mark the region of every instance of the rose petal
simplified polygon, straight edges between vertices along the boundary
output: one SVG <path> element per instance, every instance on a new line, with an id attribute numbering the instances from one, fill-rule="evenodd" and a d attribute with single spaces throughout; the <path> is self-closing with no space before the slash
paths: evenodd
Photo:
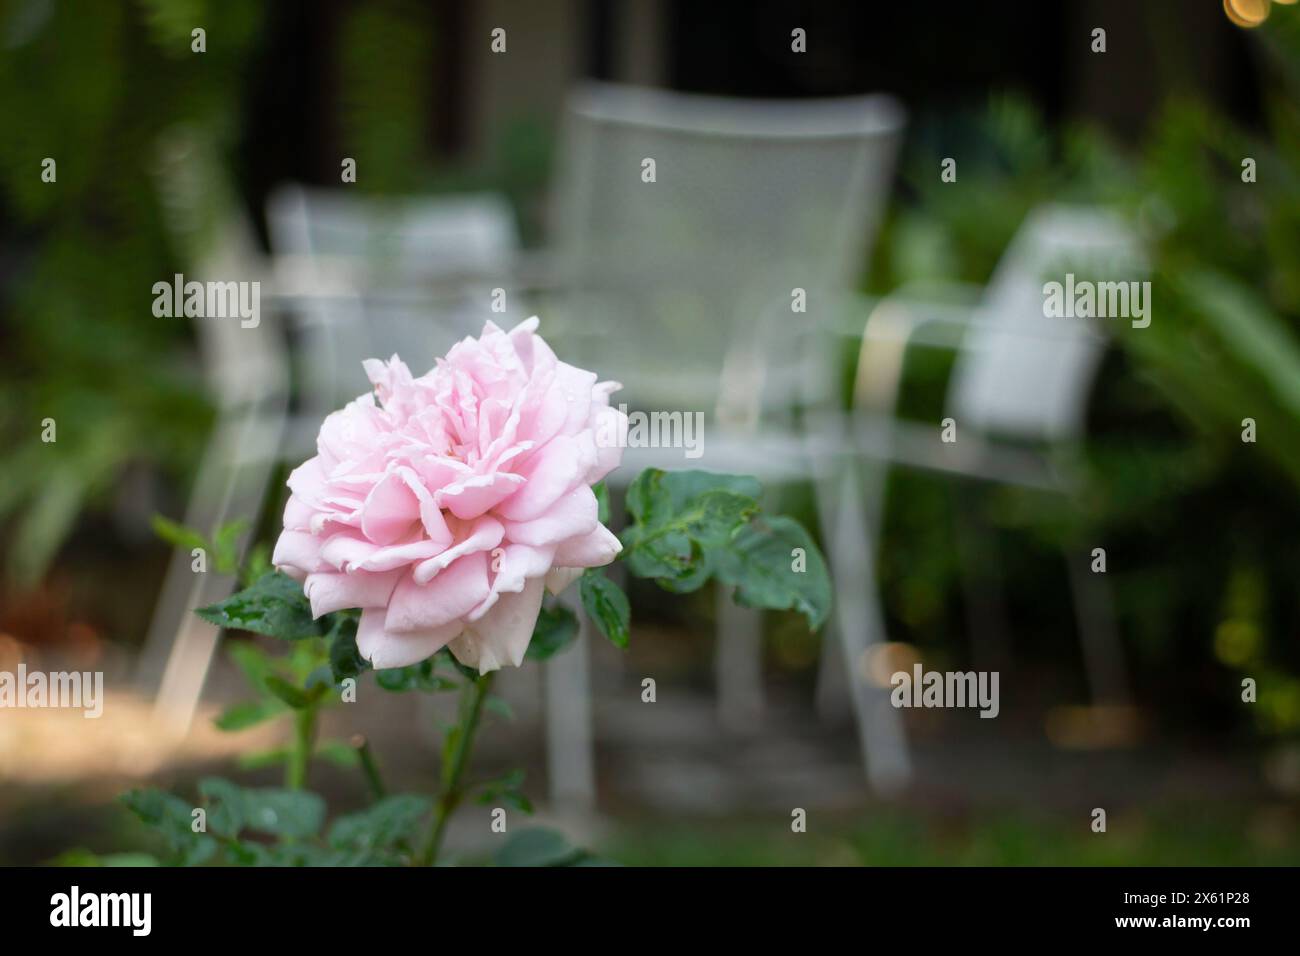
<path id="1" fill-rule="evenodd" d="M 531 638 L 541 605 L 543 590 L 541 578 L 532 578 L 522 591 L 516 594 L 505 594 L 488 613 L 465 629 L 448 647 L 462 665 L 477 668 L 481 674 L 498 669 L 508 663 L 517 666 L 521 665 Z"/>
<path id="2" fill-rule="evenodd" d="M 347 532 L 330 536 L 320 550 L 322 558 L 337 569 L 345 572 L 366 571 L 387 571 L 433 557 L 446 548 L 439 542 L 424 538 L 382 547 Z"/>
<path id="3" fill-rule="evenodd" d="M 604 566 L 612 562 L 622 549 L 619 539 L 603 525 L 597 525 L 596 529 L 587 535 L 574 537 L 563 542 L 557 547 L 554 558 L 554 563 L 559 566 L 585 568 Z"/>
<path id="4" fill-rule="evenodd" d="M 459 621 L 424 631 L 394 633 L 386 630 L 384 624 L 386 610 L 382 607 L 366 608 L 361 616 L 356 635 L 358 651 L 376 669 L 403 667 L 418 663 L 431 656 L 456 637 L 463 627 Z"/>
<path id="5" fill-rule="evenodd" d="M 313 617 L 318 618 L 327 613 L 343 609 L 381 606 L 388 603 L 403 570 L 385 572 L 356 572 L 352 574 L 325 572 L 309 574 L 304 583 L 304 591 L 311 605 Z"/>
<path id="6" fill-rule="evenodd" d="M 515 492 L 524 484 L 526 480 L 523 476 L 505 472 L 479 475 L 447 486 L 435 494 L 435 500 L 440 507 L 444 507 L 463 520 L 476 518 L 494 507 L 507 497 Z"/>
<path id="7" fill-rule="evenodd" d="M 304 531 L 309 530 L 311 518 L 316 511 L 295 495 L 291 494 L 286 504 L 283 517 L 284 529 Z"/>
<path id="8" fill-rule="evenodd" d="M 506 539 L 512 542 L 534 546 L 557 544 L 572 537 L 589 534 L 597 526 L 598 504 L 594 494 L 589 487 L 582 485 L 561 497 L 547 512 L 535 519 L 524 522 L 505 522 Z"/>
<path id="9" fill-rule="evenodd" d="M 407 535 L 411 527 L 420 517 L 420 506 L 417 498 L 401 475 L 393 473 L 387 475 L 371 489 L 362 506 L 362 531 L 374 544 L 385 545 L 391 544 Z"/>
<path id="10" fill-rule="evenodd" d="M 304 573 L 311 573 L 321 570 L 324 566 L 321 559 L 319 542 L 317 538 L 305 532 L 290 530 L 286 530 L 281 533 L 273 552 L 271 562 L 275 567 L 285 570 L 292 568 Z"/>
<path id="11" fill-rule="evenodd" d="M 481 551 L 461 557 L 425 584 L 418 584 L 410 573 L 402 577 L 389 599 L 385 626 L 388 631 L 405 631 L 426 630 L 446 624 L 466 614 L 484 599 L 489 592 L 487 553 Z"/>
<path id="12" fill-rule="evenodd" d="M 601 481 L 621 463 L 627 438 L 628 418 L 621 410 L 604 405 L 600 405 L 593 409 L 591 424 L 596 451 L 596 461 L 583 478 L 584 483 L 591 485 Z"/>
<path id="13" fill-rule="evenodd" d="M 581 568 L 565 567 L 556 566 L 546 575 L 545 582 L 546 589 L 557 596 L 581 576 L 585 569 Z"/>
<path id="14" fill-rule="evenodd" d="M 551 567 L 555 548 L 548 546 L 537 548 L 521 545 L 509 545 L 503 549 L 493 550 L 491 566 L 496 572 L 489 595 L 467 615 L 466 620 L 472 622 L 486 614 L 495 604 L 502 593 L 516 593 L 523 590 L 529 578 L 545 576 Z"/>
<path id="15" fill-rule="evenodd" d="M 424 584 L 435 577 L 453 562 L 465 555 L 477 552 L 485 552 L 497 547 L 503 539 L 504 529 L 500 522 L 489 516 L 483 516 L 476 521 L 470 533 L 465 539 L 433 557 L 418 564 L 413 571 L 416 584 Z"/>
<path id="16" fill-rule="evenodd" d="M 518 471 L 526 480 L 524 486 L 496 508 L 496 513 L 511 521 L 528 521 L 539 517 L 554 505 L 556 501 L 580 483 L 584 475 L 595 463 L 596 451 L 590 435 L 578 436 L 560 435 L 543 447 L 533 451 L 528 460 Z"/>

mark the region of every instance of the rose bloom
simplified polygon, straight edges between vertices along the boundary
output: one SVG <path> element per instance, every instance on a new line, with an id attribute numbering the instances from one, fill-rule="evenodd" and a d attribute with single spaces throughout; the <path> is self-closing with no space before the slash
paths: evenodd
<path id="1" fill-rule="evenodd" d="M 620 463 L 622 448 L 596 438 L 626 428 L 623 414 L 609 405 L 609 395 L 620 386 L 560 361 L 537 332 L 536 316 L 507 333 L 488 321 L 480 337 L 463 339 L 426 374 L 415 379 L 399 358 L 363 363 L 374 389 L 324 419 L 317 441 L 318 454 L 293 471 L 288 480 L 291 493 L 272 561 L 303 584 L 315 617 L 340 609 L 361 608 L 357 648 L 378 669 L 418 663 L 446 645 L 460 662 L 483 673 L 523 661 L 546 588 L 556 594 L 588 568 L 609 564 L 621 549 L 617 538 L 599 522 L 593 486 Z"/>

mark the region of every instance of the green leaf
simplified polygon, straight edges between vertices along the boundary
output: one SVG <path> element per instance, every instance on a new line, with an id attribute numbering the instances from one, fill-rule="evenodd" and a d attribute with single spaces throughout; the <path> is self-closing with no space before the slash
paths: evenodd
<path id="1" fill-rule="evenodd" d="M 197 833 L 193 830 L 194 808 L 179 797 L 154 788 L 133 789 L 122 795 L 121 801 L 136 817 L 163 837 L 178 864 L 183 866 L 200 864 L 216 856 L 217 843 L 205 833 Z"/>
<path id="2" fill-rule="evenodd" d="M 1222 274 L 1207 271 L 1190 273 L 1182 279 L 1181 288 L 1214 330 L 1231 355 L 1249 369 L 1266 385 L 1292 418 L 1300 418 L 1300 345 L 1285 321 L 1274 314 L 1255 290 Z"/>
<path id="3" fill-rule="evenodd" d="M 271 835 L 299 839 L 315 835 L 320 829 L 325 817 L 325 802 L 319 795 L 307 791 L 276 788 L 244 788 L 222 778 L 206 778 L 199 783 L 199 791 L 209 802 L 208 826 L 211 831 L 226 835 L 234 835 L 246 829 Z"/>
<path id="4" fill-rule="evenodd" d="M 393 692 L 401 692 L 416 690 L 438 692 L 456 689 L 459 685 L 453 680 L 436 673 L 434 657 L 417 664 L 399 668 L 380 669 L 376 671 L 376 681 L 381 688 Z"/>
<path id="5" fill-rule="evenodd" d="M 151 518 L 151 528 L 159 538 L 176 547 L 187 551 L 191 551 L 197 548 L 207 551 L 209 547 L 207 540 L 200 532 L 167 518 L 160 514 L 154 514 Z"/>
<path id="6" fill-rule="evenodd" d="M 296 687 L 277 675 L 271 675 L 266 678 L 264 683 L 267 690 L 286 705 L 296 710 L 308 707 L 314 701 L 312 694 Z"/>
<path id="7" fill-rule="evenodd" d="M 550 607 L 541 607 L 525 656 L 531 660 L 547 660 L 568 645 L 576 637 L 578 630 L 577 616 L 569 609 L 561 605 Z"/>
<path id="8" fill-rule="evenodd" d="M 725 583 L 735 585 L 735 602 L 745 606 L 780 610 L 793 609 L 806 616 L 811 631 L 820 627 L 830 612 L 832 600 L 830 579 L 823 556 L 807 531 L 797 522 L 785 516 L 758 519 L 741 531 L 725 550 L 719 553 L 717 577 Z"/>
<path id="9" fill-rule="evenodd" d="M 564 836 L 555 830 L 543 828 L 531 828 L 519 832 L 510 838 L 495 856 L 494 861 L 497 866 L 510 867 L 541 867 L 564 866 L 577 862 L 583 855 L 583 851 L 570 845 Z"/>
<path id="10" fill-rule="evenodd" d="M 518 789 L 525 783 L 526 773 L 523 769 L 516 768 L 507 772 L 500 777 L 483 783 L 480 786 L 484 794 L 494 794 L 505 789 Z"/>
<path id="11" fill-rule="evenodd" d="M 754 478 L 694 471 L 666 472 L 650 469 L 638 476 L 628 491 L 627 505 L 634 522 L 623 534 L 627 565 L 633 575 L 652 578 L 662 587 L 673 592 L 692 592 L 714 576 L 736 588 L 736 602 L 753 607 L 797 610 L 805 616 L 814 630 L 823 623 L 831 607 L 831 590 L 825 562 L 810 535 L 798 523 L 787 517 L 756 519 L 761 488 Z M 584 576 L 583 601 L 594 620 L 602 620 L 588 600 L 589 586 Z"/>
<path id="12" fill-rule="evenodd" d="M 264 575 L 250 586 L 221 601 L 195 611 L 204 620 L 224 628 L 244 630 L 278 638 L 292 640 L 319 636 L 324 632 L 321 622 L 313 620 L 310 606 L 300 584 L 278 570 Z"/>
<path id="13" fill-rule="evenodd" d="M 498 801 L 505 803 L 529 815 L 533 814 L 533 806 L 521 790 L 525 777 L 525 771 L 516 768 L 499 778 L 483 784 L 476 801 L 481 804 L 487 804 Z"/>
<path id="14" fill-rule="evenodd" d="M 298 839 L 314 836 L 322 826 L 326 811 L 325 802 L 319 795 L 305 791 L 267 788 L 258 790 L 246 790 L 245 814 L 247 827 L 258 832 Z"/>
<path id="15" fill-rule="evenodd" d="M 284 713 L 284 708 L 276 701 L 263 700 L 237 703 L 229 707 L 214 719 L 214 725 L 220 730 L 232 732 L 251 727 Z"/>
<path id="16" fill-rule="evenodd" d="M 515 718 L 514 712 L 510 705 L 505 699 L 495 695 L 491 695 L 486 698 L 483 703 L 483 708 L 487 711 L 495 714 L 508 722 L 513 722 Z"/>
<path id="17" fill-rule="evenodd" d="M 620 648 L 628 647 L 630 632 L 630 608 L 627 597 L 619 586 L 609 579 L 599 569 L 588 569 L 580 579 L 580 593 L 582 604 L 588 615 L 611 643 Z"/>
<path id="18" fill-rule="evenodd" d="M 227 523 L 219 528 L 213 538 L 213 566 L 221 574 L 235 574 L 238 569 L 238 539 L 248 525 L 247 520 L 241 518 Z"/>
<path id="19" fill-rule="evenodd" d="M 634 480 L 627 493 L 626 503 L 629 514 L 638 523 L 651 526 L 664 523 L 686 509 L 689 503 L 712 491 L 725 491 L 757 501 L 761 495 L 761 484 L 754 477 L 715 473 L 697 470 L 666 471 L 651 468 L 644 471 Z"/>
<path id="20" fill-rule="evenodd" d="M 501 799 L 511 806 L 523 813 L 529 815 L 534 814 L 534 808 L 530 800 L 521 791 L 515 790 L 507 790 L 501 792 Z"/>
<path id="21" fill-rule="evenodd" d="M 226 642 L 227 653 L 241 670 L 249 686 L 260 693 L 265 689 L 265 678 L 273 672 L 274 660 L 257 644 L 248 640 L 239 640 Z"/>
<path id="22" fill-rule="evenodd" d="M 345 741 L 339 740 L 328 740 L 319 743 L 316 748 L 315 755 L 339 768 L 350 769 L 357 767 L 360 763 L 360 757 L 356 748 Z"/>
<path id="23" fill-rule="evenodd" d="M 199 531 L 171 520 L 160 514 L 154 514 L 151 519 L 151 526 L 156 535 L 171 544 L 186 551 L 201 549 L 208 554 L 213 569 L 221 574 L 232 575 L 237 571 L 238 539 L 248 525 L 247 519 L 240 519 L 229 522 L 219 528 L 211 542 Z"/>
<path id="24" fill-rule="evenodd" d="M 304 688 L 310 701 L 318 700 L 339 686 L 334 678 L 332 668 L 324 664 L 313 669 L 304 680 Z"/>
<path id="25" fill-rule="evenodd" d="M 329 646 L 330 668 L 336 684 L 349 677 L 355 678 L 369 668 L 370 664 L 361 656 L 356 643 L 356 636 L 358 621 L 354 616 L 341 613 L 326 615 L 330 619 L 327 639 Z"/>
<path id="26" fill-rule="evenodd" d="M 285 764 L 291 757 L 291 751 L 287 746 L 250 752 L 239 755 L 237 759 L 237 764 L 241 770 L 256 770 Z"/>
<path id="27" fill-rule="evenodd" d="M 88 485 L 83 463 L 69 461 L 53 468 L 53 473 L 33 492 L 34 499 L 16 516 L 7 551 L 9 577 L 21 587 L 34 587 L 53 560 L 60 545 L 69 536 L 75 520 L 82 510 L 88 493 Z"/>
<path id="28" fill-rule="evenodd" d="M 265 574 L 273 570 L 270 560 L 272 552 L 269 546 L 265 543 L 259 543 L 252 546 L 238 576 L 240 586 L 246 586 L 252 583 Z"/>
<path id="29" fill-rule="evenodd" d="M 192 833 L 192 808 L 182 799 L 174 795 L 155 788 L 132 789 L 121 796 L 121 802 L 146 825 L 172 831 Z"/>
<path id="30" fill-rule="evenodd" d="M 706 492 L 699 497 L 688 501 L 683 509 L 665 517 L 661 523 L 631 528 L 634 533 L 624 539 L 629 551 L 627 559 L 629 570 L 637 577 L 656 578 L 663 587 L 679 592 L 692 591 L 703 585 L 713 570 L 712 555 L 725 547 L 731 536 L 738 532 L 759 509 L 753 498 L 720 489 Z"/>
<path id="31" fill-rule="evenodd" d="M 376 684 L 383 689 L 392 692 L 404 692 L 415 688 L 419 679 L 419 665 L 412 665 L 407 667 L 379 669 L 375 671 Z"/>
<path id="32" fill-rule="evenodd" d="M 209 778 L 200 782 L 199 789 L 207 804 L 207 829 L 217 836 L 226 839 L 232 839 L 238 836 L 245 826 L 243 789 L 231 782 L 220 778 Z"/>
<path id="33" fill-rule="evenodd" d="M 480 794 L 476 799 L 477 803 L 485 805 L 494 804 L 505 804 L 525 814 L 530 815 L 534 814 L 534 808 L 531 802 L 522 791 L 515 789 L 499 789 Z"/>
<path id="34" fill-rule="evenodd" d="M 608 524 L 610 517 L 610 509 L 608 489 L 605 482 L 602 481 L 591 487 L 598 503 L 598 520 L 603 524 Z"/>
<path id="35" fill-rule="evenodd" d="M 381 854 L 386 851 L 404 850 L 414 846 L 432 809 L 432 800 L 424 795 L 400 794 L 384 798 L 365 810 L 343 816 L 337 819 L 329 829 L 328 842 L 332 848 L 367 854 Z"/>
<path id="36" fill-rule="evenodd" d="M 449 664 L 463 677 L 469 681 L 476 681 L 480 676 L 477 670 L 462 664 L 458 661 L 448 647 L 444 647 L 437 653 L 433 659 L 435 661 L 442 661 Z"/>
<path id="37" fill-rule="evenodd" d="M 713 570 L 713 552 L 724 547 L 730 539 L 758 510 L 757 499 L 762 490 L 756 480 L 747 476 L 722 475 L 699 471 L 666 472 L 649 468 L 635 479 L 627 494 L 627 508 L 634 521 L 622 534 L 629 570 L 638 577 L 655 579 L 663 588 L 680 593 L 696 590 L 708 580 Z"/>

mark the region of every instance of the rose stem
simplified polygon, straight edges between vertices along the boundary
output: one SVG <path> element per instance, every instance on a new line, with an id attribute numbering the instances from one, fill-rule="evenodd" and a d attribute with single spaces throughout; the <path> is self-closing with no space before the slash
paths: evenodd
<path id="1" fill-rule="evenodd" d="M 431 830 L 416 861 L 421 867 L 435 864 L 448 821 L 463 796 L 460 786 L 460 780 L 469 758 L 482 709 L 493 675 L 489 673 L 466 683 L 460 697 L 458 731 L 450 753 L 445 756 L 441 772 L 441 794 L 435 806 Z"/>
<path id="2" fill-rule="evenodd" d="M 386 789 L 384 785 L 369 741 L 365 736 L 358 734 L 352 738 L 351 743 L 358 756 L 363 773 L 372 795 L 373 800 L 377 801 L 386 797 Z"/>
<path id="3" fill-rule="evenodd" d="M 286 787 L 291 790 L 302 790 L 306 783 L 309 762 L 313 751 L 316 729 L 317 708 L 314 703 L 295 712 L 295 734 L 289 761 L 286 767 Z"/>

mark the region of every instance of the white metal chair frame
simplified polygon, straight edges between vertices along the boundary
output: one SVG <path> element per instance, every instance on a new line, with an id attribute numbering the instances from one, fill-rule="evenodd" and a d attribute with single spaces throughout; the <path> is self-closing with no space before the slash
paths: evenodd
<path id="1" fill-rule="evenodd" d="M 803 283 L 812 299 L 837 294 L 852 284 L 879 215 L 901 128 L 902 112 L 886 97 L 866 97 L 820 102 L 750 103 L 591 84 L 576 91 L 570 107 L 569 156 L 558 195 L 560 254 L 543 284 L 571 295 L 583 276 L 583 262 L 568 254 L 583 201 L 595 201 L 583 182 L 601 156 L 583 147 L 583 124 L 623 124 L 649 135 L 723 143 L 738 150 L 739 157 L 766 144 L 782 146 L 850 141 L 858 151 L 842 185 L 834 241 Z M 262 299 L 290 309 L 295 329 L 317 335 L 311 367 L 332 370 L 361 346 L 348 346 L 368 309 L 380 300 L 415 305 L 479 282 L 521 295 L 538 277 L 519 280 L 521 261 L 507 263 L 482 257 L 409 280 L 373 270 L 354 256 L 356 242 L 346 238 L 333 249 L 317 249 L 307 228 L 306 193 L 292 188 L 274 198 L 270 212 L 277 253 L 268 272 L 275 291 Z M 807 467 L 771 467 L 799 459 L 800 434 L 764 428 L 765 386 L 781 377 L 762 337 L 753 334 L 730 342 L 711 409 L 721 427 L 710 439 L 709 468 L 753 472 L 778 481 L 809 477 Z M 553 798 L 581 810 L 595 801 L 586 625 L 575 647 L 547 666 L 548 757 Z M 201 527 L 215 527 L 230 515 L 256 513 L 276 462 L 305 452 L 321 414 L 333 408 L 332 400 L 285 424 L 287 390 L 280 386 L 252 418 L 265 440 L 235 443 L 249 454 L 232 459 L 230 442 L 211 446 L 211 458 L 235 463 L 248 493 L 219 495 L 201 482 L 186 518 Z M 187 620 L 175 622 L 175 600 L 156 616 L 150 644 L 159 646 L 175 635 L 159 705 L 178 724 L 189 724 L 215 644 L 216 632 L 187 614 L 201 600 L 192 593 L 181 609 Z M 762 697 L 758 616 L 725 602 L 718 651 L 721 712 L 729 726 L 751 728 Z M 616 478 L 628 479 L 647 465 L 681 466 L 681 456 L 644 456 L 632 449 Z M 167 581 L 169 593 L 190 582 L 188 564 L 177 555 Z M 253 359 L 241 341 L 224 343 L 217 351 Z M 312 382 L 310 400 L 337 389 L 338 381 Z M 733 304 L 736 314 L 762 310 L 752 301 Z M 265 355 L 283 372 L 284 356 L 268 348 Z M 760 449 L 780 446 L 794 454 L 763 454 Z M 221 583 L 207 577 L 203 586 L 214 592 Z"/>
<path id="2" fill-rule="evenodd" d="M 558 330 L 559 339 L 576 332 L 573 353 L 581 364 L 584 344 L 593 355 L 621 355 L 638 364 L 625 396 L 633 411 L 659 408 L 706 412 L 709 429 L 703 460 L 691 461 L 674 449 L 628 448 L 621 468 L 607 480 L 619 488 L 646 467 L 707 469 L 754 474 L 769 485 L 812 478 L 798 429 L 782 416 L 800 396 L 791 367 L 803 369 L 804 355 L 782 349 L 822 315 L 816 303 L 839 297 L 853 287 L 880 217 L 903 122 L 901 107 L 883 95 L 804 101 L 746 101 L 590 83 L 574 91 L 569 104 L 556 207 L 555 257 L 560 286 L 574 296 L 581 321 Z M 652 229 L 673 195 L 690 198 L 701 183 L 674 184 L 675 158 L 691 158 L 691 149 L 704 150 L 720 168 L 738 168 L 797 149 L 824 147 L 852 152 L 827 194 L 837 196 L 819 224 L 827 240 L 794 268 L 811 304 L 807 313 L 792 313 L 790 291 L 747 284 L 744 275 L 787 263 L 746 260 L 734 274 L 710 266 L 728 264 L 728 248 L 689 245 L 692 276 L 650 270 L 638 279 L 623 265 L 616 282 L 601 271 L 623 251 L 618 241 Z M 657 305 L 667 302 L 664 292 L 702 278 L 725 287 L 716 319 L 732 331 L 706 381 L 674 375 L 670 384 L 655 383 L 655 367 L 676 374 L 680 363 L 671 356 L 653 368 L 654 350 L 639 344 L 631 354 L 616 337 L 624 334 L 626 323 L 601 326 L 592 318 L 602 304 L 616 317 L 630 306 L 622 292 L 639 280 L 638 296 L 650 285 Z M 715 668 L 721 723 L 735 732 L 757 732 L 763 703 L 761 616 L 724 598 L 719 606 Z M 635 164 L 626 169 L 627 194 L 600 192 L 598 173 L 613 160 L 640 160 L 642 154 L 659 160 L 656 185 L 638 184 Z M 669 305 L 639 317 L 652 325 L 643 330 L 686 347 Z M 627 197 L 627 221 L 596 233 L 592 218 Z M 734 201 L 758 208 L 773 197 L 745 194 Z M 725 196 L 713 208 L 735 215 Z M 791 231 L 777 221 L 766 226 L 777 234 Z M 694 210 L 674 209 L 685 225 Z M 744 286 L 727 286 L 734 275 Z"/>
<path id="3" fill-rule="evenodd" d="M 871 308 L 863 330 L 855 388 L 854 413 L 838 453 L 821 440 L 808 446 L 820 463 L 819 497 L 825 538 L 836 587 L 835 627 L 843 657 L 837 664 L 832 642 L 825 644 L 817 697 L 823 711 L 834 711 L 848 688 L 871 781 L 881 790 L 896 790 L 909 782 L 911 767 L 902 729 L 889 702 L 889 688 L 874 685 L 866 670 L 871 653 L 886 637 L 874 565 L 889 465 L 900 464 L 986 481 L 1051 491 L 1073 498 L 1080 489 L 1074 457 L 1082 431 L 1087 398 L 1106 340 L 1086 319 L 1051 320 L 1042 316 L 1040 287 L 1047 254 L 1107 257 L 1108 267 L 1122 273 L 1142 273 L 1142 254 L 1125 226 L 1108 212 L 1070 207 L 1046 207 L 1030 214 L 978 305 L 953 306 L 950 301 L 923 301 L 906 288 Z M 1066 555 L 1088 682 L 1098 702 L 1121 703 L 1127 699 L 1127 680 L 1107 589 L 1079 555 Z M 946 349 L 959 354 L 945 411 L 957 424 L 958 441 L 943 443 L 938 423 L 906 423 L 894 417 L 904 360 L 911 347 Z M 1041 388 L 1042 409 L 997 409 L 1001 396 L 1018 389 L 1027 396 Z M 1059 378 L 1045 379 L 1033 351 L 1042 348 L 1060 358 Z M 994 365 L 1006 379 L 990 379 L 993 401 L 984 406 L 977 383 Z M 1036 448 L 998 441 L 1002 431 L 1035 441 Z M 1038 314 L 1012 314 L 1026 305 L 1030 286 L 1037 297 Z M 837 424 L 823 421 L 813 435 L 833 434 Z M 865 538 L 846 530 L 861 525 L 870 529 Z"/>

